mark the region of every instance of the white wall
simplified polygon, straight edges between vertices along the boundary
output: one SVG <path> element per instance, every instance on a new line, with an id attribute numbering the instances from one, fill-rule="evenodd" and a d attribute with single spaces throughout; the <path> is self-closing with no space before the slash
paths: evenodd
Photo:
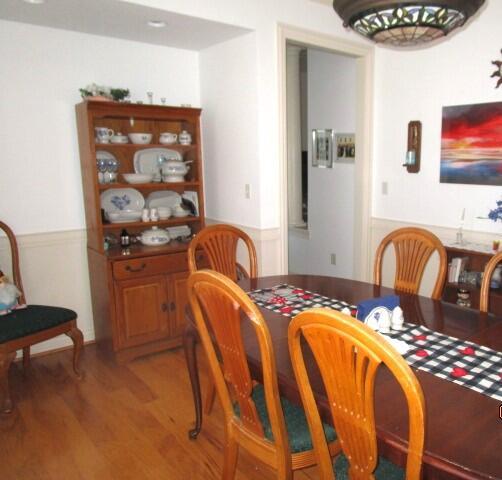
<path id="1" fill-rule="evenodd" d="M 260 188 L 257 147 L 258 143 L 257 121 L 258 117 L 257 69 L 256 60 L 256 35 L 251 33 L 203 50 L 200 54 L 200 92 L 203 109 L 203 148 L 206 209 L 207 216 L 213 219 L 231 223 L 255 226 L 260 224 L 260 212 L 256 202 L 260 197 Z M 250 184 L 250 198 L 245 198 L 245 184 Z"/>
<path id="2" fill-rule="evenodd" d="M 376 68 L 374 130 L 375 149 L 374 154 L 373 217 L 435 226 L 458 227 L 462 209 L 466 208 L 465 229 L 502 233 L 501 226 L 488 220 L 478 220 L 477 216 L 486 216 L 502 193 L 502 187 L 470 185 L 439 184 L 441 120 L 443 106 L 502 101 L 502 89 L 495 90 L 495 79 L 489 77 L 494 70 L 491 60 L 500 59 L 500 49 L 502 45 L 502 30 L 500 23 L 502 16 L 502 1 L 489 1 L 476 18 L 463 29 L 440 44 L 417 51 L 397 51 L 381 48 L 376 49 Z M 423 128 L 421 169 L 419 174 L 409 174 L 402 165 L 406 149 L 407 125 L 410 120 L 421 120 Z M 382 195 L 381 184 L 388 181 L 388 196 Z"/>
<path id="3" fill-rule="evenodd" d="M 94 338 L 86 253 L 85 222 L 74 105 L 80 101 L 78 89 L 92 82 L 130 88 L 133 99 L 145 99 L 145 91 L 153 91 L 157 99 L 164 95 L 170 104 L 190 103 L 195 106 L 200 105 L 198 62 L 198 53 L 9 22 L 0 21 L 0 57 L 3 65 L 0 80 L 0 149 L 1 153 L 0 196 L 0 218 L 11 226 L 19 239 L 22 271 L 28 302 L 66 306 L 79 312 L 78 324 L 88 341 Z M 64 337 L 38 346 L 35 351 L 70 344 Z M 0 237 L 0 269 L 8 270 L 4 239 Z"/>
<path id="4" fill-rule="evenodd" d="M 258 223 L 254 225 L 255 215 L 250 220 L 244 218 L 238 223 L 262 229 L 276 228 L 280 225 L 279 172 L 279 114 L 277 56 L 277 27 L 280 23 L 339 37 L 359 43 L 365 42 L 353 32 L 344 29 L 341 21 L 330 6 L 306 0 L 214 0 L 210 1 L 190 0 L 133 0 L 134 3 L 236 25 L 251 29 L 255 32 L 256 50 L 257 120 L 253 127 L 257 133 L 257 143 L 253 151 L 256 159 L 255 167 L 258 178 L 259 190 L 251 200 L 252 210 L 259 212 Z M 221 75 L 233 73 L 232 62 L 220 62 Z M 242 203 L 237 201 L 230 212 L 233 218 L 241 216 Z M 214 162 L 227 162 L 223 155 L 216 155 Z M 226 136 L 226 130 L 221 130 L 219 135 Z M 239 151 L 240 146 L 236 142 L 234 150 Z M 231 60 L 239 62 L 238 57 Z"/>
<path id="5" fill-rule="evenodd" d="M 2 73 L 0 77 L 0 145 L 2 168 L 0 179 L 0 217 L 12 227 L 17 234 L 71 230 L 85 228 L 84 211 L 74 105 L 80 101 L 79 88 L 93 82 L 113 86 L 130 88 L 133 99 L 146 100 L 146 91 L 154 91 L 155 98 L 166 97 L 169 104 L 189 103 L 195 106 L 200 105 L 199 90 L 198 54 L 194 52 L 76 33 L 12 22 L 0 21 L 0 57 L 2 61 Z"/>
<path id="6" fill-rule="evenodd" d="M 354 163 L 342 163 L 334 162 L 332 169 L 314 168 L 311 163 L 312 153 L 312 141 L 309 145 L 308 166 L 309 197 L 308 204 L 308 238 L 302 233 L 290 228 L 289 243 L 290 271 L 353 278 L 354 190 Z M 333 129 L 335 133 L 354 133 L 356 128 L 356 59 L 319 50 L 309 49 L 307 62 L 308 118 L 307 129 L 309 133 L 314 129 Z M 336 254 L 336 266 L 330 263 L 330 254 Z M 334 145 L 334 156 L 336 156 L 336 146 Z"/>

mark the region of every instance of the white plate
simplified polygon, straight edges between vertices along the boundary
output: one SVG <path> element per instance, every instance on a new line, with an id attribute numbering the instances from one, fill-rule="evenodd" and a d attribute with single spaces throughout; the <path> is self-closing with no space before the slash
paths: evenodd
<path id="1" fill-rule="evenodd" d="M 168 190 L 162 191 L 156 191 L 149 194 L 146 200 L 146 208 L 169 207 L 172 209 L 181 204 L 181 196 L 176 192 Z"/>
<path id="2" fill-rule="evenodd" d="M 136 173 L 158 174 L 159 170 L 159 156 L 163 156 L 167 159 L 171 159 L 182 160 L 182 155 L 177 151 L 165 148 L 148 148 L 136 152 L 133 159 L 134 169 Z"/>
<path id="3" fill-rule="evenodd" d="M 145 204 L 145 200 L 141 193 L 137 190 L 132 188 L 112 188 L 101 193 L 101 207 L 107 212 L 118 212 L 124 210 L 142 210 Z"/>

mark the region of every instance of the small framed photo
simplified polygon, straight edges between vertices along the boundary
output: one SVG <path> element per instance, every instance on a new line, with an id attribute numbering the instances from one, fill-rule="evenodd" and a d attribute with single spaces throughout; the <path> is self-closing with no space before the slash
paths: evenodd
<path id="1" fill-rule="evenodd" d="M 341 133 L 335 135 L 336 151 L 336 162 L 348 162 L 350 163 L 355 161 L 355 133 Z"/>
<path id="2" fill-rule="evenodd" d="M 332 129 L 314 129 L 312 132 L 312 166 L 320 168 L 333 168 L 333 142 L 334 134 Z"/>

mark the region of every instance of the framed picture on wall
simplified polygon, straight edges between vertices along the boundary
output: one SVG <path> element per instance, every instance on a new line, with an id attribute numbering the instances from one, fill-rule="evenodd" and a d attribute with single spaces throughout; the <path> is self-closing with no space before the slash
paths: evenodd
<path id="1" fill-rule="evenodd" d="M 489 185 L 502 185 L 502 102 L 443 107 L 442 120 L 440 182 L 447 183 Z"/>
<path id="2" fill-rule="evenodd" d="M 334 133 L 332 129 L 314 129 L 312 132 L 312 166 L 320 168 L 332 168 L 333 164 L 333 141 Z"/>
<path id="3" fill-rule="evenodd" d="M 351 163 L 355 161 L 355 133 L 340 133 L 335 135 L 336 161 L 339 162 L 349 162 Z"/>

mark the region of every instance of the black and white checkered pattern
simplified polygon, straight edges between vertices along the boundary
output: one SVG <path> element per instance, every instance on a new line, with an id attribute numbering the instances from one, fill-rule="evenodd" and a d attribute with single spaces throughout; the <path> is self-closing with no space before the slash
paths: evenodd
<path id="1" fill-rule="evenodd" d="M 356 307 L 345 302 L 323 296 L 309 291 L 285 284 L 281 284 L 271 288 L 254 290 L 248 293 L 252 300 L 259 306 L 288 317 L 293 317 L 301 312 L 311 308 L 322 307 L 326 307 L 340 311 L 345 308 L 349 308 L 351 312 L 355 312 Z"/>
<path id="2" fill-rule="evenodd" d="M 422 370 L 500 401 L 502 401 L 502 353 L 480 345 L 435 332 L 423 326 L 405 323 L 402 329 L 398 331 L 392 330 L 387 336 L 405 342 L 410 348 L 403 356 L 408 363 L 416 369 Z M 281 284 L 271 288 L 255 290 L 248 293 L 252 300 L 259 306 L 288 317 L 292 317 L 305 310 L 317 307 L 326 307 L 338 310 L 349 308 L 355 317 L 357 307 L 346 302 L 330 298 L 285 284 Z"/>
<path id="3" fill-rule="evenodd" d="M 403 356 L 410 365 L 417 369 L 422 370 L 496 399 L 502 401 L 502 354 L 490 348 L 435 332 L 423 326 L 405 323 L 403 329 L 399 331 L 392 331 L 388 336 L 405 342 L 410 346 L 410 350 Z"/>

